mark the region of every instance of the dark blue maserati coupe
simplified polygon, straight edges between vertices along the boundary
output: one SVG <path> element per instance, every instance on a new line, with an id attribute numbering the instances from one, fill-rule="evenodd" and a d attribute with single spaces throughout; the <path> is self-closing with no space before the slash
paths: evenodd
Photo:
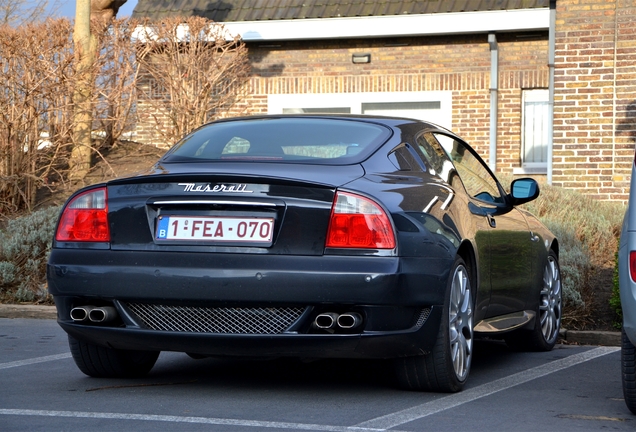
<path id="1" fill-rule="evenodd" d="M 436 125 L 409 119 L 362 116 L 289 115 L 234 118 L 206 124 L 179 141 L 146 173 L 84 188 L 72 195 L 61 211 L 47 270 L 49 288 L 58 309 L 58 322 L 68 334 L 71 352 L 79 370 L 92 377 L 131 377 L 149 373 L 161 351 L 184 352 L 195 358 L 211 356 L 387 359 L 393 363 L 398 384 L 407 389 L 453 392 L 461 390 L 470 372 L 474 338 L 480 335 L 503 339 L 511 346 L 531 350 L 551 350 L 557 340 L 561 319 L 562 300 L 558 240 L 533 215 L 516 206 L 537 198 L 540 186 L 531 178 L 516 179 L 506 190 L 470 146 L 453 133 Z"/>

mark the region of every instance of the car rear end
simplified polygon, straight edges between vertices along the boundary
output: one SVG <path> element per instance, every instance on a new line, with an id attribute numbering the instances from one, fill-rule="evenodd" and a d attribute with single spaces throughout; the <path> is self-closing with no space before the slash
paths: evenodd
<path id="1" fill-rule="evenodd" d="M 400 257 L 397 231 L 387 208 L 367 192 L 347 189 L 347 184 L 366 175 L 358 161 L 374 152 L 392 133 L 380 127 L 379 142 L 367 148 L 359 142 L 338 143 L 345 163 L 322 162 L 306 163 L 302 152 L 316 152 L 316 144 L 310 141 L 306 149 L 295 148 L 281 156 L 268 145 L 251 154 L 243 148 L 247 140 L 231 134 L 220 139 L 234 150 L 219 152 L 216 160 L 193 157 L 205 151 L 215 152 L 214 143 L 196 143 L 190 155 L 168 154 L 157 166 L 154 174 L 93 186 L 78 192 L 64 205 L 48 267 L 49 288 L 58 309 L 58 322 L 73 337 L 96 345 L 125 350 L 178 351 L 207 355 L 335 357 L 390 357 L 419 354 L 436 336 L 441 294 L 434 287 L 444 286 L 447 277 L 437 257 Z"/>

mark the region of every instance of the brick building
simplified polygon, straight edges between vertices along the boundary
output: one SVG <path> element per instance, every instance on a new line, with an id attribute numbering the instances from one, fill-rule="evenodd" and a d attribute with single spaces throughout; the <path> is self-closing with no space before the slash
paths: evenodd
<path id="1" fill-rule="evenodd" d="M 226 0 L 222 2 L 139 0 L 132 17 L 157 19 L 177 15 L 200 15 L 222 23 L 247 43 L 253 70 L 249 95 L 241 104 L 242 114 L 303 112 L 364 113 L 405 116 L 433 121 L 455 131 L 473 145 L 496 172 L 529 175 L 606 200 L 626 200 L 636 135 L 636 0 L 477 0 L 473 1 L 357 0 L 317 0 L 310 2 L 295 0 Z M 151 140 L 142 133 L 138 140 Z"/>

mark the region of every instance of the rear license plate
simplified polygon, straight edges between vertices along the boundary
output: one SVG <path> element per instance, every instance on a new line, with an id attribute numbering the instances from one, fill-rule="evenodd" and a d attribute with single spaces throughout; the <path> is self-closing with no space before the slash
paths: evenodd
<path id="1" fill-rule="evenodd" d="M 156 235 L 156 240 L 169 241 L 203 241 L 245 243 L 256 243 L 269 246 L 272 242 L 274 219 L 270 218 L 211 217 L 171 216 L 159 216 Z"/>

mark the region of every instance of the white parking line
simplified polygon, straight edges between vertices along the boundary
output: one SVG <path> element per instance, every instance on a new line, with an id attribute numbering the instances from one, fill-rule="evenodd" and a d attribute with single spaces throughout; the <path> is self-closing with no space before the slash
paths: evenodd
<path id="1" fill-rule="evenodd" d="M 345 432 L 384 431 L 476 400 L 568 368 L 620 350 L 618 347 L 599 347 L 585 352 L 576 354 L 521 372 L 448 396 L 410 408 L 363 422 L 353 426 L 340 426 L 233 419 L 136 414 L 69 411 L 31 410 L 11 409 L 0 409 L 0 415 L 38 416 L 149 421 L 180 423 L 206 424 L 227 426 L 322 431 Z M 62 354 L 0 364 L 0 369 L 66 358 L 71 354 Z"/>
<path id="2" fill-rule="evenodd" d="M 0 369 L 5 369 L 33 364 L 41 363 L 51 361 L 69 358 L 71 357 L 71 353 L 63 353 L 65 354 L 60 354 L 40 357 L 11 362 L 0 363 Z"/>
<path id="3" fill-rule="evenodd" d="M 127 414 L 123 413 L 100 413 L 65 411 L 0 409 L 0 415 L 46 416 L 53 417 L 61 417 L 84 418 L 118 420 L 133 420 L 167 422 L 182 423 L 204 424 L 228 426 L 284 429 L 339 432 L 348 432 L 355 431 L 362 432 L 366 431 L 373 432 L 379 432 L 379 429 L 355 427 L 337 426 L 309 424 L 245 420 L 198 417 L 188 417 L 178 416 L 156 415 Z"/>
<path id="4" fill-rule="evenodd" d="M 355 426 L 366 428 L 372 428 L 384 430 L 411 422 L 431 415 L 493 394 L 527 382 L 588 361 L 621 350 L 617 347 L 599 347 L 582 353 L 576 354 L 505 377 L 449 396 L 410 408 L 360 423 Z"/>

